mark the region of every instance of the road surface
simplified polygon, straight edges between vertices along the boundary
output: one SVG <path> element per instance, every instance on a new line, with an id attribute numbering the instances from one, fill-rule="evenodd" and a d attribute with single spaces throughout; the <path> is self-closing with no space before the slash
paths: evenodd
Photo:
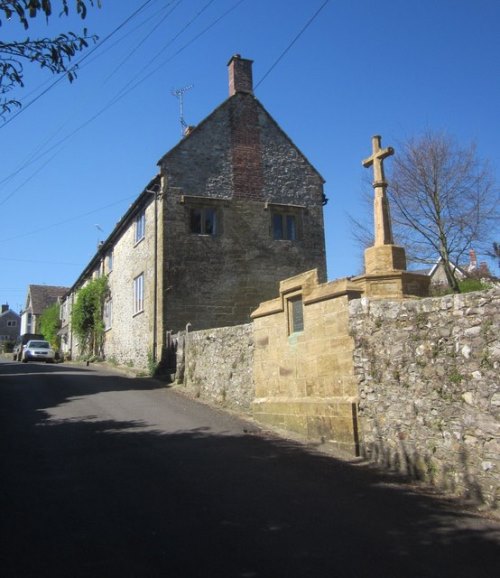
<path id="1" fill-rule="evenodd" d="M 342 578 L 346 577 L 420 578 L 475 578 L 500 576 L 500 524 L 457 508 L 453 504 L 422 493 L 363 464 L 343 462 L 296 443 L 265 434 L 249 423 L 188 399 L 156 381 L 129 377 L 92 366 L 25 364 L 0 361 L 0 529 L 0 573 L 2 577 L 185 578 Z"/>

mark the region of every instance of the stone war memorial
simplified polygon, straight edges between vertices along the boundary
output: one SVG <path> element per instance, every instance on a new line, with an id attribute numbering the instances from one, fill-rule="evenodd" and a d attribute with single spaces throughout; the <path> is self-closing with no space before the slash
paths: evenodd
<path id="1" fill-rule="evenodd" d="M 365 270 L 361 275 L 322 283 L 317 270 L 312 269 L 281 281 L 276 297 L 261 303 L 252 314 L 252 323 L 236 327 L 195 332 L 186 337 L 187 351 L 183 385 L 200 397 L 228 408 L 249 413 L 262 424 L 298 434 L 316 443 L 324 443 L 346 456 L 361 456 L 395 470 L 432 483 L 450 493 L 467 497 L 496 509 L 500 495 L 498 470 L 500 466 L 500 393 L 497 380 L 500 367 L 500 289 L 429 298 L 429 278 L 406 270 L 405 249 L 394 243 L 383 163 L 395 150 L 381 147 L 381 136 L 372 137 L 372 153 L 362 164 L 374 172 L 374 244 L 364 252 Z"/>

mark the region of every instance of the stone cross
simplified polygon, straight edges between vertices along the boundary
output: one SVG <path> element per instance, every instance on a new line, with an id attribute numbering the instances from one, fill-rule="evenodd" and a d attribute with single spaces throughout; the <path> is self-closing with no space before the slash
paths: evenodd
<path id="1" fill-rule="evenodd" d="M 373 165 L 374 176 L 373 187 L 375 192 L 374 207 L 375 246 L 393 244 L 392 230 L 391 223 L 389 205 L 385 191 L 387 187 L 387 183 L 385 179 L 383 167 L 383 160 L 389 156 L 394 155 L 394 150 L 391 146 L 384 149 L 381 148 L 381 136 L 377 135 L 372 137 L 372 155 L 366 159 L 362 161 L 362 165 L 367 168 Z"/>

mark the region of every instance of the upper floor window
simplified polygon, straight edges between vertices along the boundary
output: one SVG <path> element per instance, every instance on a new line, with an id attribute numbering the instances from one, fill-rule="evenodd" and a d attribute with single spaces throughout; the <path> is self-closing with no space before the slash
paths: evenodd
<path id="1" fill-rule="evenodd" d="M 7 326 L 10 327 L 17 327 L 17 320 L 9 320 L 11 321 L 7 321 Z"/>
<path id="2" fill-rule="evenodd" d="M 139 276 L 134 279 L 134 296 L 133 313 L 136 314 L 144 310 L 144 274 L 141 273 Z"/>
<path id="3" fill-rule="evenodd" d="M 137 243 L 144 238 L 145 234 L 145 213 L 146 212 L 142 211 L 137 216 L 135 222 L 135 243 Z"/>
<path id="4" fill-rule="evenodd" d="M 217 214 L 215 208 L 207 207 L 201 208 L 190 208 L 190 229 L 191 233 L 201 235 L 216 235 L 217 229 Z"/>
<path id="5" fill-rule="evenodd" d="M 289 240 L 294 241 L 298 239 L 298 217 L 296 214 L 279 211 L 272 211 L 272 231 L 274 240 Z"/>
<path id="6" fill-rule="evenodd" d="M 107 255 L 107 269 L 108 273 L 112 271 L 113 269 L 113 253 L 111 250 Z"/>

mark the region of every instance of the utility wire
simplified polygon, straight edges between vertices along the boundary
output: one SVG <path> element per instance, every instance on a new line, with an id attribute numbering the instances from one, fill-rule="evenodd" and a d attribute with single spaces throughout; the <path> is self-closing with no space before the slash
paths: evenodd
<path id="1" fill-rule="evenodd" d="M 267 71 L 255 86 L 254 89 L 256 90 L 269 75 L 272 71 L 278 64 L 286 54 L 312 23 L 323 9 L 329 2 L 329 0 L 325 0 L 324 2 L 314 14 L 307 22 L 299 32 Z"/>
<path id="2" fill-rule="evenodd" d="M 128 17 L 110 33 L 99 43 L 83 55 L 81 59 L 76 62 L 70 70 L 74 70 L 76 68 L 96 51 L 122 28 L 142 11 L 153 0 L 145 0 L 147 1 L 143 4 Z M 66 75 L 62 74 L 52 83 L 36 97 L 24 106 L 17 112 L 11 116 L 0 126 L 0 129 L 6 126 L 41 98 L 61 81 Z"/>
<path id="3" fill-rule="evenodd" d="M 134 84 L 127 90 L 123 90 L 110 104 L 109 106 L 114 104 L 149 78 L 166 64 L 173 60 L 177 56 L 216 25 L 224 18 L 243 3 L 246 0 L 239 0 L 230 8 L 185 44 L 178 49 L 178 50 L 165 60 L 164 60 L 148 74 L 144 76 Z"/>
<path id="4" fill-rule="evenodd" d="M 120 92 L 114 97 L 102 108 L 83 123 L 48 149 L 23 166 L 19 167 L 16 171 L 1 181 L 0 184 L 12 178 L 31 164 L 42 158 L 76 134 L 95 120 L 130 92 L 151 76 L 152 73 L 136 83 L 127 90 L 126 89 L 129 85 L 131 81 L 122 88 Z M 209 0 L 195 15 L 173 38 L 169 43 L 163 47 L 153 60 L 159 57 L 162 51 L 174 41 L 188 28 L 192 25 L 195 21 L 215 0 Z M 187 43 L 184 47 L 170 58 L 170 60 L 181 51 L 188 46 L 245 0 L 241 0 L 227 11 L 213 23 L 193 39 Z M 13 196 L 23 185 L 17 188 L 0 202 L 0 206 Z M 105 38 L 105 40 L 109 39 L 119 28 L 123 27 L 123 23 Z M 52 156 L 37 172 L 52 160 Z M 141 8 L 142 9 L 152 0 L 148 0 Z M 129 21 L 137 12 L 137 11 L 126 20 Z M 152 71 L 155 72 L 159 67 Z"/>
<path id="5" fill-rule="evenodd" d="M 173 7 L 165 14 L 147 34 L 125 57 L 115 68 L 107 77 L 106 82 L 108 82 L 118 71 L 131 57 L 135 53 L 139 50 L 139 49 L 151 36 L 164 22 L 172 13 L 182 2 L 182 0 L 177 0 Z M 170 2 L 167 6 L 168 7 L 174 2 Z"/>
<path id="6" fill-rule="evenodd" d="M 240 0 L 190 40 L 166 60 L 162 62 L 152 71 L 127 89 L 127 85 L 101 109 L 79 126 L 29 163 L 34 162 L 42 158 L 67 141 L 81 130 L 94 121 L 123 98 L 145 81 L 158 70 L 187 48 L 217 24 L 230 13 L 246 0 Z M 171 41 L 169 44 L 179 37 L 179 35 L 192 25 L 202 12 L 207 9 L 215 0 L 209 0 L 202 8 L 181 30 Z M 13 196 L 19 189 L 22 185 L 19 187 L 0 202 L 0 206 Z M 2 182 L 22 171 L 27 165 L 17 170 L 14 174 L 7 177 Z M 52 160 L 52 156 L 37 172 Z M 114 32 L 106 37 L 109 38 Z M 161 52 L 156 55 L 159 56 Z"/>
<path id="7" fill-rule="evenodd" d="M 31 231 L 22 233 L 5 239 L 1 239 L 0 242 L 1 243 L 7 242 L 35 234 L 78 220 L 82 218 L 96 213 L 103 210 L 117 205 L 123 202 L 138 197 L 135 194 L 130 196 L 125 197 L 106 205 L 92 210 L 66 219 Z"/>
<path id="8" fill-rule="evenodd" d="M 148 63 L 141 72 L 135 75 L 121 90 L 116 97 L 121 99 L 121 93 L 128 94 L 127 88 L 132 85 L 131 90 L 147 79 L 150 75 L 144 77 L 134 85 L 135 80 L 141 77 L 141 74 L 144 74 L 147 69 L 151 67 L 153 63 L 161 56 L 163 52 L 177 40 L 182 34 L 186 30 L 196 21 L 199 17 L 215 0 L 209 0 L 180 30 L 177 34 L 173 37 L 164 45 L 160 49 L 157 53 Z M 163 64 L 159 67 L 155 68 L 153 72 L 156 72 Z"/>

